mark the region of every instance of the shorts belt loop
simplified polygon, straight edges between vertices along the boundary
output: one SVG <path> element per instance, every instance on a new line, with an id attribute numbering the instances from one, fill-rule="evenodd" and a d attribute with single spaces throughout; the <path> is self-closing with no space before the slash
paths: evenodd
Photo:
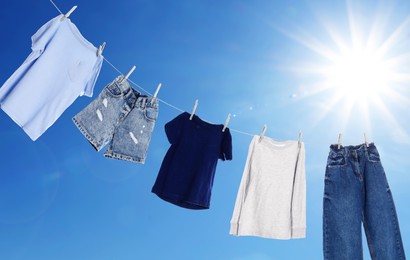
<path id="1" fill-rule="evenodd" d="M 145 109 L 146 101 L 147 99 L 146 98 L 142 98 L 142 102 L 141 107 L 143 109 Z"/>
<path id="2" fill-rule="evenodd" d="M 153 107 L 153 101 L 152 103 L 153 99 L 151 98 L 147 98 L 147 106 L 152 107 Z"/>

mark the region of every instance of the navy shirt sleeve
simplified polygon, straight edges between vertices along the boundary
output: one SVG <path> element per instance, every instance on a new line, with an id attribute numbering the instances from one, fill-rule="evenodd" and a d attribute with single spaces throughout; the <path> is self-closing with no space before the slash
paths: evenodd
<path id="1" fill-rule="evenodd" d="M 165 130 L 168 140 L 170 144 L 175 144 L 177 143 L 179 138 L 180 138 L 182 127 L 183 121 L 185 117 L 185 114 L 183 113 L 176 117 L 172 120 L 165 124 Z"/>
<path id="2" fill-rule="evenodd" d="M 232 139 L 229 128 L 226 128 L 223 134 L 223 139 L 222 141 L 220 154 L 219 158 L 223 160 L 232 160 Z"/>

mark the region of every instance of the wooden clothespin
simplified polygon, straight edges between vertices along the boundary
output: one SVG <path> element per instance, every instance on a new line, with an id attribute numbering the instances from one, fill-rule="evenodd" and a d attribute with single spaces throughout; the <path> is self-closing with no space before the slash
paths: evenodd
<path id="1" fill-rule="evenodd" d="M 267 125 L 265 124 L 260 135 L 259 142 L 261 142 L 265 135 L 265 133 L 267 129 Z"/>
<path id="2" fill-rule="evenodd" d="M 299 132 L 299 138 L 298 143 L 299 147 L 301 147 L 302 141 L 302 134 L 303 136 L 301 129 Z"/>
<path id="3" fill-rule="evenodd" d="M 190 116 L 189 120 L 192 120 L 197 108 L 198 104 L 198 99 L 196 99 L 192 112 Z"/>
<path id="4" fill-rule="evenodd" d="M 106 42 L 103 42 L 102 45 L 101 44 L 97 52 L 97 56 L 101 56 L 106 44 Z"/>
<path id="5" fill-rule="evenodd" d="M 338 149 L 340 149 L 342 140 L 342 135 L 343 134 L 339 133 L 338 142 Z"/>
<path id="6" fill-rule="evenodd" d="M 222 132 L 224 132 L 230 120 L 231 114 L 229 113 L 226 120 L 222 130 Z"/>
<path id="7" fill-rule="evenodd" d="M 119 82 L 122 83 L 128 79 L 131 74 L 132 74 L 136 67 L 135 64 L 131 69 L 126 75 L 126 76 Z"/>
<path id="8" fill-rule="evenodd" d="M 158 85 L 156 90 L 154 94 L 151 102 L 154 103 L 154 102 L 157 98 L 158 93 L 162 85 L 160 82 L 159 85 Z"/>
<path id="9" fill-rule="evenodd" d="M 368 142 L 367 137 L 365 132 L 364 135 L 365 143 L 366 147 L 370 147 L 369 146 Z"/>
<path id="10" fill-rule="evenodd" d="M 62 21 L 70 16 L 72 12 L 74 12 L 76 10 L 77 6 L 74 6 L 59 20 Z"/>

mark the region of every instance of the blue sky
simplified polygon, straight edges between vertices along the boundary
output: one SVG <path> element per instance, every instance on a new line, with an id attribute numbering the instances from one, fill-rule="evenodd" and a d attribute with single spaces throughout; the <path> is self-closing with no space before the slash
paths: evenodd
<path id="1" fill-rule="evenodd" d="M 409 167 L 410 125 L 408 110 L 410 106 L 410 48 L 410 3 L 406 1 L 284 1 L 125 1 L 56 1 L 63 13 L 75 5 L 79 7 L 70 17 L 86 38 L 96 46 L 107 41 L 103 55 L 125 74 L 135 64 L 136 69 L 130 78 L 152 93 L 160 81 L 163 85 L 158 98 L 191 112 L 195 99 L 199 99 L 198 116 L 213 123 L 224 123 L 228 112 L 233 114 L 228 127 L 258 135 L 265 124 L 269 125 L 266 135 L 277 140 L 297 139 L 299 130 L 303 131 L 306 149 L 307 203 L 307 239 L 284 241 L 250 237 L 234 237 L 229 235 L 229 224 L 251 137 L 232 131 L 234 160 L 218 163 L 210 210 L 192 211 L 166 203 L 150 192 L 168 145 L 163 126 L 180 113 L 162 102 L 145 165 L 109 159 L 94 151 L 70 119 L 89 104 L 118 73 L 105 62 L 95 87 L 93 98 L 79 97 L 46 133 L 34 142 L 1 110 L 0 117 L 0 259 L 263 259 L 322 259 L 322 210 L 323 180 L 329 144 L 337 142 L 339 132 L 343 133 L 343 144 L 363 144 L 363 132 L 378 147 L 397 208 L 405 251 L 410 249 Z M 0 10 L 0 82 L 4 82 L 20 65 L 30 52 L 30 38 L 41 25 L 59 14 L 48 0 L 23 2 L 6 1 Z M 370 259 L 364 238 L 365 258 Z"/>

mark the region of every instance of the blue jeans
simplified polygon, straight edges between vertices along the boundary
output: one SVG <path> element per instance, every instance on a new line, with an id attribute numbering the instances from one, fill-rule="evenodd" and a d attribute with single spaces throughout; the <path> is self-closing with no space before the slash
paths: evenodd
<path id="1" fill-rule="evenodd" d="M 363 223 L 369 249 L 372 259 L 391 260 L 405 259 L 405 255 L 400 232 L 398 220 L 392 196 L 380 158 L 379 154 L 374 144 L 364 145 L 342 147 L 338 150 L 337 145 L 331 145 L 326 168 L 323 207 L 323 241 L 324 259 L 335 260 L 339 259 L 354 260 L 363 259 L 363 255 L 361 227 Z"/>
<path id="2" fill-rule="evenodd" d="M 158 103 L 156 99 L 153 103 L 152 98 L 142 95 L 131 87 L 127 81 L 121 82 L 121 76 L 106 86 L 96 99 L 74 117 L 73 120 L 77 127 L 95 149 L 99 152 L 107 143 L 111 143 L 103 156 L 128 161 L 144 164 L 151 137 L 158 114 Z"/>

